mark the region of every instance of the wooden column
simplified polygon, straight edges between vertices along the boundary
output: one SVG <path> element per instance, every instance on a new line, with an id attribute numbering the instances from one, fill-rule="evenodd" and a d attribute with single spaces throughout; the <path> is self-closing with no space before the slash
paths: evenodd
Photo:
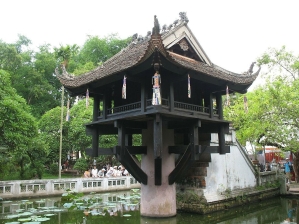
<path id="1" fill-rule="evenodd" d="M 95 95 L 94 98 L 93 113 L 93 121 L 97 121 L 98 120 L 99 112 L 100 97 L 97 95 Z"/>
<path id="2" fill-rule="evenodd" d="M 163 144 L 162 137 L 162 119 L 160 115 L 161 114 L 156 114 L 156 116 L 153 123 L 153 134 L 154 150 L 154 154 L 155 160 L 154 158 L 155 176 L 155 185 L 161 185 L 162 177 L 162 159 L 161 157 Z"/>
<path id="3" fill-rule="evenodd" d="M 199 143 L 198 134 L 198 127 L 202 126 L 201 125 L 200 121 L 199 120 L 197 121 L 191 126 L 189 131 L 190 136 L 190 140 L 191 156 L 191 160 L 195 161 L 195 157 L 197 153 L 196 152 L 196 147 Z"/>
<path id="4" fill-rule="evenodd" d="M 124 153 L 125 153 L 124 149 L 125 145 L 125 128 L 122 122 L 121 121 L 117 121 L 116 120 L 115 125 L 118 129 L 118 146 L 120 146 L 120 152 L 118 152 L 119 157 L 120 156 L 119 160 L 120 160 L 121 162 L 124 157 Z"/>
<path id="5" fill-rule="evenodd" d="M 159 157 L 161 156 L 162 144 L 162 120 L 160 114 L 156 114 L 153 124 L 153 128 L 154 128 L 153 132 L 154 140 L 154 152 L 155 158 Z"/>
<path id="6" fill-rule="evenodd" d="M 222 99 L 222 95 L 219 93 L 217 93 L 216 96 L 216 101 L 218 113 L 219 119 L 223 120 L 223 107 L 222 102 L 223 104 Z"/>
<path id="7" fill-rule="evenodd" d="M 146 92 L 145 85 L 143 82 L 141 85 L 141 111 L 142 113 L 146 112 L 146 105 L 147 107 L 146 102 Z"/>
<path id="8" fill-rule="evenodd" d="M 173 112 L 174 110 L 174 86 L 173 82 L 171 82 L 169 88 L 170 92 L 169 93 L 169 108 L 170 112 Z"/>
<path id="9" fill-rule="evenodd" d="M 107 119 L 107 108 L 108 110 L 107 105 L 107 98 L 105 93 L 103 96 L 103 114 L 102 115 L 103 119 Z"/>
<path id="10" fill-rule="evenodd" d="M 214 114 L 213 113 L 213 95 L 211 92 L 209 95 L 209 104 L 210 118 L 213 118 Z"/>
<path id="11" fill-rule="evenodd" d="M 96 127 L 95 126 L 92 132 L 92 156 L 94 157 L 98 157 L 99 143 L 99 136 L 98 131 Z"/>
<path id="12" fill-rule="evenodd" d="M 219 153 L 221 154 L 225 154 L 225 137 L 224 126 L 225 125 L 221 124 L 219 126 L 218 136 L 219 148 Z"/>

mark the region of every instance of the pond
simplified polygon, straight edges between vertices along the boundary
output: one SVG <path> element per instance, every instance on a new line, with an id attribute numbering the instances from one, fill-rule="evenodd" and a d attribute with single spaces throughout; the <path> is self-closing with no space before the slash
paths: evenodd
<path id="1" fill-rule="evenodd" d="M 299 218 L 299 198 L 278 198 L 269 199 L 263 202 L 245 205 L 236 208 L 204 215 L 178 212 L 176 217 L 161 219 L 140 217 L 139 207 L 140 195 L 139 189 L 133 189 L 130 191 L 124 191 L 105 193 L 93 193 L 86 195 L 73 193 L 73 192 L 66 193 L 61 197 L 53 197 L 41 199 L 39 198 L 24 200 L 4 201 L 0 201 L 0 224 L 96 224 L 101 223 L 114 224 L 122 223 L 139 224 L 139 223 L 146 224 L 190 224 L 194 223 L 205 224 L 211 224 L 215 223 L 224 224 L 237 224 L 242 223 L 259 224 L 272 223 L 270 224 L 291 223 L 296 223 Z"/>

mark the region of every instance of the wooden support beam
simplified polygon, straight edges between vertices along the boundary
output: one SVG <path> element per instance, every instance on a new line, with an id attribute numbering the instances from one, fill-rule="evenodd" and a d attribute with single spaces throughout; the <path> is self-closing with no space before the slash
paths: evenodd
<path id="1" fill-rule="evenodd" d="M 147 146 L 125 146 L 125 147 L 130 154 L 133 155 L 143 154 L 147 154 Z M 114 148 L 98 148 L 98 156 L 101 155 L 114 155 L 118 153 L 114 151 Z M 93 156 L 92 152 L 92 148 L 87 148 L 86 151 L 87 155 L 92 156 Z"/>
<path id="2" fill-rule="evenodd" d="M 162 119 L 160 115 L 161 114 L 156 114 L 153 124 L 153 132 L 154 150 L 154 154 L 155 158 L 161 157 L 161 153 L 163 144 L 162 139 Z"/>
<path id="3" fill-rule="evenodd" d="M 191 157 L 191 160 L 197 160 L 195 159 L 199 157 L 197 155 L 196 152 L 196 147 L 198 144 L 198 127 L 199 127 L 198 125 L 199 121 L 195 121 L 193 125 L 192 124 L 189 130 L 190 140 Z"/>
<path id="4" fill-rule="evenodd" d="M 209 108 L 210 118 L 213 118 L 214 114 L 213 107 L 213 95 L 214 94 L 210 93 L 209 98 Z"/>
<path id="5" fill-rule="evenodd" d="M 141 111 L 142 113 L 146 112 L 146 106 L 147 108 L 146 101 L 146 91 L 144 82 L 142 82 L 141 87 Z"/>
<path id="6" fill-rule="evenodd" d="M 219 128 L 218 135 L 219 149 L 219 153 L 221 154 L 225 154 L 225 138 L 224 125 L 220 125 Z"/>
<path id="7" fill-rule="evenodd" d="M 156 186 L 160 186 L 162 183 L 162 159 L 159 157 L 154 159 L 156 160 L 154 161 L 155 165 L 155 184 Z"/>
<path id="8" fill-rule="evenodd" d="M 143 121 L 138 121 L 122 120 L 118 120 L 114 121 L 114 126 L 116 129 L 119 125 L 119 122 L 121 122 L 123 126 L 127 129 L 147 129 L 147 122 Z"/>
<path id="9" fill-rule="evenodd" d="M 100 99 L 99 95 L 95 95 L 94 97 L 93 112 L 93 122 L 97 121 L 99 116 L 99 109 Z"/>
<path id="10" fill-rule="evenodd" d="M 115 155 L 114 150 L 113 152 L 113 148 L 98 148 L 97 153 L 98 151 L 98 156 L 101 155 Z M 90 156 L 93 156 L 93 149 L 91 148 L 86 148 L 86 154 Z"/>
<path id="11" fill-rule="evenodd" d="M 143 185 L 147 185 L 148 179 L 147 175 L 135 161 L 132 157 L 128 151 L 126 151 L 121 158 L 118 153 L 119 162 L 124 165 L 130 174 L 139 182 L 145 184 Z M 120 146 L 115 146 L 114 149 L 115 152 L 118 152 L 123 150 L 127 150 L 126 148 L 122 149 L 121 150 Z"/>
<path id="12" fill-rule="evenodd" d="M 216 102 L 218 113 L 218 115 L 219 119 L 223 120 L 223 112 L 222 99 L 222 95 L 218 92 L 216 95 Z"/>
<path id="13" fill-rule="evenodd" d="M 190 125 L 192 125 L 196 124 L 197 127 L 201 127 L 201 121 L 198 119 L 190 119 L 186 120 L 176 120 L 168 121 L 167 126 L 168 129 L 189 129 L 190 127 Z"/>
<path id="14" fill-rule="evenodd" d="M 105 93 L 103 96 L 103 106 L 102 117 L 103 119 L 107 119 L 107 111 L 108 107 L 107 102 L 107 97 Z"/>
<path id="15" fill-rule="evenodd" d="M 174 110 L 174 85 L 172 81 L 170 84 L 169 91 L 170 89 L 169 98 L 169 108 L 170 112 L 173 112 Z"/>
<path id="16" fill-rule="evenodd" d="M 142 154 L 147 154 L 147 146 L 126 146 L 125 148 L 127 149 L 129 153 L 133 155 Z"/>
<path id="17" fill-rule="evenodd" d="M 99 141 L 99 137 L 98 130 L 95 128 L 92 133 L 92 145 L 93 157 L 98 157 L 98 153 Z"/>
<path id="18" fill-rule="evenodd" d="M 185 152 L 177 163 L 177 164 L 173 171 L 169 174 L 168 179 L 169 184 L 171 185 L 175 183 L 175 181 L 182 177 L 187 169 L 189 169 L 193 163 L 192 164 L 191 158 L 191 154 L 190 145 L 186 150 L 186 152 Z"/>
<path id="19" fill-rule="evenodd" d="M 219 122 L 215 123 L 211 122 L 212 123 L 202 123 L 202 124 L 198 131 L 200 132 L 198 133 L 218 133 L 219 129 L 220 124 L 224 129 L 224 133 L 227 134 L 229 133 L 229 122 L 225 122 L 221 123 Z"/>
<path id="20" fill-rule="evenodd" d="M 177 154 L 183 154 L 189 146 L 190 145 L 178 145 L 176 146 L 168 146 L 168 151 L 170 155 L 172 153 Z M 195 152 L 196 154 L 200 153 L 200 149 L 201 147 L 202 146 L 198 145 L 193 146 L 195 147 Z"/>

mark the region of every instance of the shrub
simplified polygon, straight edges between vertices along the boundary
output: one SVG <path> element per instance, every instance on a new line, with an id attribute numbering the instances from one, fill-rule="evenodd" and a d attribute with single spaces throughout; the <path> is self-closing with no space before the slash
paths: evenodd
<path id="1" fill-rule="evenodd" d="M 50 174 L 57 175 L 59 172 L 58 165 L 56 164 L 51 164 L 49 168 L 49 170 Z"/>

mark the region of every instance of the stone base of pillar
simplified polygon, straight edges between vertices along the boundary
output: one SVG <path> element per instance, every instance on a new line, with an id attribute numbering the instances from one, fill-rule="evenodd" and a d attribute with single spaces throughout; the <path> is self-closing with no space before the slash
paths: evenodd
<path id="1" fill-rule="evenodd" d="M 169 130 L 166 126 L 163 125 L 162 135 L 163 137 L 163 144 L 161 156 L 162 162 L 162 183 L 159 187 L 155 185 L 155 160 L 153 142 L 153 123 L 149 121 L 147 130 L 143 130 L 142 136 L 142 140 L 143 144 L 147 146 L 147 155 L 142 155 L 141 167 L 144 172 L 148 175 L 148 185 L 141 185 L 141 201 L 140 212 L 141 216 L 146 217 L 156 217 L 154 218 L 172 217 L 176 215 L 176 191 L 175 184 L 171 185 L 168 184 L 168 176 L 172 171 L 175 167 L 175 156 L 168 153 L 168 145 L 174 145 L 174 137 L 173 130 Z"/>

